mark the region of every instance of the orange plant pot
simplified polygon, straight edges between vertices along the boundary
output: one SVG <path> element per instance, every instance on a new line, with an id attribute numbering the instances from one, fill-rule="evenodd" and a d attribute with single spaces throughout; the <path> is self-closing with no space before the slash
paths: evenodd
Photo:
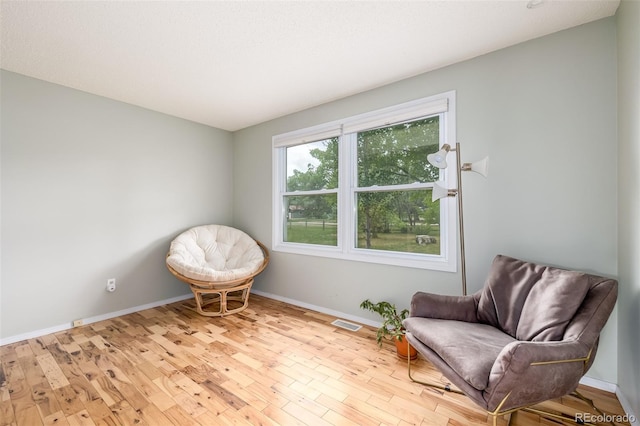
<path id="1" fill-rule="evenodd" d="M 406 360 L 408 356 L 412 360 L 417 359 L 417 350 L 407 342 L 404 338 L 398 339 L 394 338 L 393 340 L 395 341 L 397 352 L 398 357 Z"/>

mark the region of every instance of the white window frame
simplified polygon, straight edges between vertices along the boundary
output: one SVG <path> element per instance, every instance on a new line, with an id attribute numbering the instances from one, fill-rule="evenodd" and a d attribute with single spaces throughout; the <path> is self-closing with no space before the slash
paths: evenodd
<path id="1" fill-rule="evenodd" d="M 446 197 L 440 200 L 440 213 L 441 251 L 440 255 L 398 252 L 359 248 L 355 247 L 357 205 L 355 203 L 355 194 L 357 187 L 356 145 L 355 140 L 357 132 L 440 114 L 440 144 L 456 145 L 455 90 L 335 121 L 274 136 L 272 140 L 273 152 L 273 230 L 272 251 L 308 255 L 442 271 L 455 272 L 457 268 L 457 214 L 455 197 Z M 286 193 L 286 147 L 327 139 L 340 136 L 339 147 L 339 180 L 338 189 L 313 191 L 319 193 L 337 193 L 338 213 L 337 246 L 330 246 L 288 242 L 284 241 L 284 226 L 287 213 L 284 207 L 284 197 L 293 193 Z M 440 183 L 448 188 L 457 188 L 455 166 L 440 170 Z M 413 189 L 426 184 L 393 185 L 393 189 Z M 455 151 L 450 151 L 448 162 L 456 164 Z"/>

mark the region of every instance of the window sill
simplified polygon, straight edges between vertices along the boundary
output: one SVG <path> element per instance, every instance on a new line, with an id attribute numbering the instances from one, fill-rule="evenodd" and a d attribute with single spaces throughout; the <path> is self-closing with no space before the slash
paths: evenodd
<path id="1" fill-rule="evenodd" d="M 321 246 L 315 246 L 311 247 L 305 244 L 285 243 L 281 243 L 273 246 L 272 251 L 293 254 L 329 258 L 352 261 L 372 263 L 395 266 L 450 272 L 457 272 L 457 265 L 452 261 L 447 259 L 443 256 L 405 253 L 362 249 L 356 249 L 346 250 L 339 247 Z"/>

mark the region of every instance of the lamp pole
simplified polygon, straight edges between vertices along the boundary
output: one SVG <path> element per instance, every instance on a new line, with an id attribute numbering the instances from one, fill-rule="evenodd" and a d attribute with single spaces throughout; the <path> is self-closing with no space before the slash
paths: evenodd
<path id="1" fill-rule="evenodd" d="M 457 168 L 456 166 L 457 174 L 457 196 L 458 212 L 459 234 L 460 245 L 461 265 L 462 292 L 465 297 L 467 294 L 466 271 L 466 259 L 465 252 L 463 211 L 462 188 L 462 169 L 460 148 L 460 144 L 456 141 L 456 158 Z"/>

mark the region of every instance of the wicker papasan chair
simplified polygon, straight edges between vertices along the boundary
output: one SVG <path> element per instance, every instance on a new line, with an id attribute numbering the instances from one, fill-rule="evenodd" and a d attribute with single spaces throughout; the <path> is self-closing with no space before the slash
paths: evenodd
<path id="1" fill-rule="evenodd" d="M 269 262 L 269 252 L 265 246 L 242 231 L 228 226 L 218 225 L 205 225 L 192 228 L 180 234 L 172 241 L 166 260 L 167 267 L 172 274 L 189 285 L 195 297 L 197 312 L 205 316 L 216 317 L 240 312 L 247 308 L 250 290 L 256 276 L 265 269 Z"/>

